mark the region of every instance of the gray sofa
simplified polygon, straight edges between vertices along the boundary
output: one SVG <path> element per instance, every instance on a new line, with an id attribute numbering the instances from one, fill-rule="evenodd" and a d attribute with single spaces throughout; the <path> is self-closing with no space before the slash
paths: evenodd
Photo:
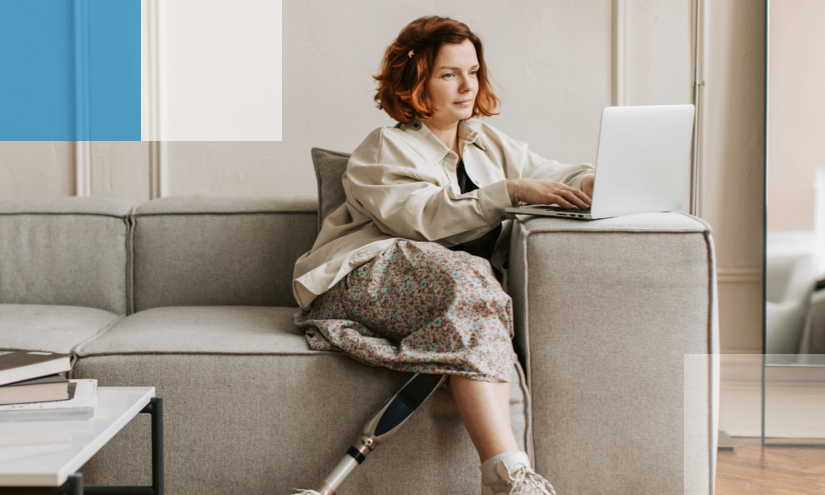
<path id="1" fill-rule="evenodd" d="M 357 436 L 363 423 L 408 376 L 384 369 L 367 367 L 337 353 L 311 351 L 291 321 L 297 309 L 290 290 L 293 262 L 312 245 L 318 229 L 316 199 L 303 197 L 236 198 L 170 197 L 139 205 L 126 201 L 86 198 L 0 201 L 0 350 L 48 350 L 74 354 L 73 377 L 98 379 L 100 386 L 153 386 L 164 401 L 167 494 L 289 494 L 292 488 L 311 488 L 323 479 Z M 537 470 L 553 482 L 559 494 L 712 494 L 715 459 L 716 366 L 702 356 L 718 352 L 713 251 L 708 226 L 693 218 L 675 212 L 582 222 L 548 219 L 525 219 L 513 228 L 510 274 L 520 364 L 513 369 L 511 410 L 519 444 L 533 456 Z M 439 390 L 390 442 L 376 450 L 342 487 L 341 494 L 479 494 L 478 460 L 448 390 Z M 150 484 L 149 418 L 141 414 L 81 469 L 88 484 Z M 698 355 L 700 364 L 688 367 L 686 355 Z"/>

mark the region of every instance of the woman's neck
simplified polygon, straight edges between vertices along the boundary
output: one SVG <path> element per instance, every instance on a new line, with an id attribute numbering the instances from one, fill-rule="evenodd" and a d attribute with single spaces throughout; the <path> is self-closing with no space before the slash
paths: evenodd
<path id="1" fill-rule="evenodd" d="M 429 121 L 424 121 L 424 123 L 437 138 L 449 149 L 461 156 L 458 144 L 458 128 L 459 122 L 455 122 L 445 125 L 431 120 Z"/>

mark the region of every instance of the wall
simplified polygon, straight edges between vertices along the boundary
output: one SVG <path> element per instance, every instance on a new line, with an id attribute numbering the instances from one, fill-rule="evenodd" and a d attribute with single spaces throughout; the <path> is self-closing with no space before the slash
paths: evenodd
<path id="1" fill-rule="evenodd" d="M 768 203 L 768 232 L 809 231 L 814 230 L 814 181 L 816 168 L 825 166 L 825 91 L 825 60 L 822 50 L 825 45 L 825 34 L 820 25 L 825 16 L 825 3 L 820 0 L 784 0 L 771 3 L 769 132 Z"/>
<path id="2" fill-rule="evenodd" d="M 613 2 L 609 0 L 563 1 L 480 1 L 468 10 L 465 2 L 447 1 L 397 2 L 390 4 L 376 0 L 362 0 L 359 10 L 346 3 L 289 0 L 283 3 L 283 142 L 163 142 L 168 194 L 246 194 L 315 193 L 315 182 L 308 150 L 313 146 L 352 151 L 373 128 L 394 123 L 374 106 L 372 75 L 377 72 L 383 51 L 406 23 L 422 15 L 437 14 L 455 17 L 467 24 L 484 39 L 488 64 L 504 104 L 500 115 L 489 119 L 492 124 L 525 141 L 541 155 L 569 162 L 594 161 L 601 108 L 613 102 Z M 626 103 L 691 103 L 692 61 L 691 1 L 630 1 L 625 37 L 630 70 L 620 83 L 629 90 Z M 149 176 L 148 143 L 91 143 L 92 195 L 149 199 L 149 179 L 135 182 L 134 173 Z M 22 180 L 17 186 L 0 185 L 2 196 L 67 195 L 75 193 L 69 184 L 62 190 L 41 191 L 39 181 Z M 17 145 L 1 143 L 0 154 L 7 156 L 10 168 L 39 168 L 43 165 L 28 158 Z M 66 169 L 73 167 L 71 152 L 63 157 Z M 137 153 L 137 157 L 124 164 L 121 159 Z M 31 149 L 51 146 L 45 142 Z"/>
<path id="3" fill-rule="evenodd" d="M 764 157 L 764 25 L 765 3 L 753 0 L 705 0 L 703 41 L 705 58 L 701 68 L 705 85 L 703 89 L 699 215 L 712 225 L 716 250 L 717 264 L 721 350 L 725 353 L 762 353 L 762 281 Z"/>
<path id="4" fill-rule="evenodd" d="M 283 2 L 283 140 L 279 142 L 166 142 L 160 154 L 166 173 L 163 189 L 170 195 L 195 194 L 240 195 L 315 194 L 316 188 L 309 151 L 314 146 L 343 151 L 353 150 L 372 129 L 394 123 L 374 107 L 372 75 L 377 72 L 383 51 L 406 23 L 422 15 L 437 14 L 461 19 L 483 38 L 488 63 L 504 107 L 490 122 L 514 137 L 526 141 L 539 155 L 567 162 L 594 161 L 601 109 L 616 102 L 627 104 L 691 103 L 693 99 L 693 0 L 684 0 L 476 1 L 469 10 L 465 1 L 394 2 L 361 0 L 357 10 L 350 3 L 288 0 Z M 715 0 L 706 6 L 705 112 L 703 118 L 700 214 L 713 225 L 718 257 L 722 347 L 727 352 L 758 352 L 761 346 L 762 49 L 763 45 L 761 3 L 751 0 Z M 62 143 L 0 143 L 0 196 L 56 196 L 73 194 L 73 146 Z M 153 187 L 149 180 L 152 151 L 148 143 L 95 143 L 91 143 L 91 194 L 148 200 Z"/>

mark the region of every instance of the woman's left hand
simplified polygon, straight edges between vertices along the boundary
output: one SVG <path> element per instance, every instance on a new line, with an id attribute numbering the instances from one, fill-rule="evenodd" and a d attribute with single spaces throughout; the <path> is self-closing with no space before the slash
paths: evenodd
<path id="1" fill-rule="evenodd" d="M 581 189 L 586 195 L 592 199 L 593 195 L 595 177 L 594 173 L 586 176 L 581 183 Z"/>

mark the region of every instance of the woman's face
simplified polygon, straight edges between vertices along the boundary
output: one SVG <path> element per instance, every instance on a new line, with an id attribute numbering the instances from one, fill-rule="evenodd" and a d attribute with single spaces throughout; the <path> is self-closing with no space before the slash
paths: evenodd
<path id="1" fill-rule="evenodd" d="M 454 126 L 459 120 L 471 118 L 473 112 L 474 104 L 478 89 L 478 81 L 477 74 L 479 66 L 475 48 L 470 39 L 458 44 L 446 44 L 441 47 L 436 59 L 433 72 L 428 82 L 428 90 L 432 103 L 434 114 L 430 121 L 440 127 Z"/>

